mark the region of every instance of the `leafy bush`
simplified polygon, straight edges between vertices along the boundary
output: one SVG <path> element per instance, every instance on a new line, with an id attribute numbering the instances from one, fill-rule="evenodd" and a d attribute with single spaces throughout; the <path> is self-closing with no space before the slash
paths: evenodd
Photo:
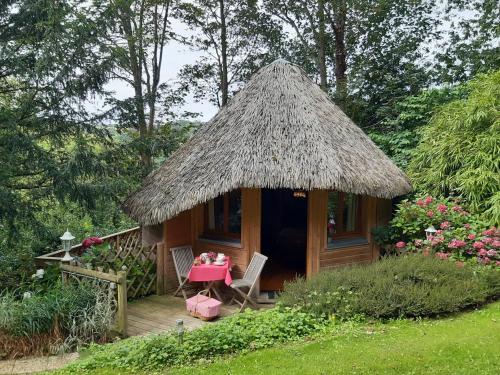
<path id="1" fill-rule="evenodd" d="M 476 273 L 472 267 L 459 268 L 449 262 L 443 262 L 435 258 L 418 255 L 409 255 L 397 257 L 389 257 L 367 266 L 356 266 L 321 273 L 308 280 L 301 279 L 285 285 L 285 290 L 280 299 L 280 306 L 295 307 L 305 312 L 324 317 L 334 315 L 342 319 L 349 319 L 357 315 L 375 318 L 419 317 L 450 313 L 485 302 L 490 297 L 497 297 L 500 272 L 488 269 L 481 273 Z"/>
<path id="2" fill-rule="evenodd" d="M 500 98 L 500 69 L 487 75 L 479 75 L 468 83 L 469 94 L 467 98 L 455 100 L 440 107 L 428 126 L 423 131 L 422 140 L 415 150 L 408 171 L 414 185 L 418 190 L 437 195 L 447 195 L 454 193 L 466 199 L 473 212 L 480 213 L 489 221 L 489 225 L 500 225 L 500 173 L 499 169 L 500 151 L 500 122 L 499 118 Z"/>
<path id="3" fill-rule="evenodd" d="M 374 231 L 374 239 L 384 247 L 388 247 L 399 252 L 421 252 L 427 255 L 432 253 L 442 259 L 448 259 L 462 263 L 467 262 L 495 267 L 500 266 L 500 231 L 495 228 L 486 228 L 475 216 L 470 214 L 457 203 L 448 199 L 436 199 L 430 196 L 422 199 L 418 199 L 414 202 L 404 201 L 398 206 L 397 212 L 387 231 L 379 228 Z M 437 232 L 428 238 L 424 230 L 430 226 L 437 228 Z"/>
<path id="4" fill-rule="evenodd" d="M 114 312 L 113 307 L 106 293 L 84 282 L 80 285 L 59 285 L 43 293 L 26 294 L 22 300 L 11 293 L 4 293 L 0 298 L 0 333 L 6 337 L 1 343 L 10 347 L 0 347 L 0 351 L 6 352 L 9 357 L 17 354 L 8 352 L 8 350 L 17 350 L 14 344 L 18 338 L 21 343 L 25 337 L 36 342 L 36 337 L 45 337 L 46 341 L 39 343 L 38 348 L 23 348 L 24 354 L 30 354 L 34 351 L 51 352 L 59 349 L 72 348 L 87 343 L 97 341 L 105 341 L 110 331 L 114 318 Z M 44 343 L 48 346 L 53 346 L 55 341 L 59 344 L 57 348 L 50 347 L 40 348 Z"/>
<path id="5" fill-rule="evenodd" d="M 201 360 L 208 360 L 222 355 L 269 347 L 278 343 L 294 340 L 317 332 L 325 326 L 325 322 L 317 320 L 309 314 L 291 309 L 270 309 L 258 312 L 247 310 L 246 312 L 225 318 L 221 322 L 205 326 L 185 333 L 183 343 L 179 344 L 176 334 L 172 333 L 142 337 L 135 337 L 105 346 L 93 346 L 89 357 L 67 368 L 64 372 L 73 373 L 78 370 L 91 370 L 101 367 L 111 367 L 119 369 L 143 370 L 152 371 L 161 370 L 165 367 L 192 363 Z"/>

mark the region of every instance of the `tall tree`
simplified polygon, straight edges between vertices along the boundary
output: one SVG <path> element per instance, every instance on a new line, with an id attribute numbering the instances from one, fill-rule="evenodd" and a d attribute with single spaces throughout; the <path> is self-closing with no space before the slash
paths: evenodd
<path id="1" fill-rule="evenodd" d="M 376 124 L 380 119 L 376 109 L 385 105 L 391 94 L 397 96 L 417 93 L 419 89 L 427 84 L 425 70 L 418 64 L 422 45 L 432 34 L 434 27 L 432 13 L 433 2 L 426 0 L 393 2 L 382 0 L 346 0 L 332 1 L 302 0 L 291 2 L 280 0 L 265 0 L 266 9 L 288 25 L 291 45 L 301 52 L 297 53 L 292 48 L 289 57 L 305 67 L 313 67 L 311 73 L 317 76 L 322 87 L 327 86 L 333 93 L 337 102 L 363 126 Z M 392 80 L 397 80 L 397 87 L 392 86 Z M 327 72 L 322 71 L 325 64 Z"/>
<path id="2" fill-rule="evenodd" d="M 47 199 L 70 200 L 90 208 L 94 207 L 98 196 L 106 197 L 113 196 L 116 187 L 108 177 L 112 176 L 111 161 L 95 148 L 109 141 L 108 132 L 103 128 L 97 126 L 97 119 L 88 112 L 83 104 L 88 95 L 98 93 L 106 81 L 108 61 L 97 59 L 95 45 L 96 26 L 86 22 L 78 3 L 60 0 L 14 0 L 0 4 L 0 165 L 0 228 L 8 227 L 8 234 L 12 239 L 21 221 L 32 227 L 37 227 L 35 213 L 41 202 Z"/>
<path id="3" fill-rule="evenodd" d="M 159 125 L 165 121 L 165 117 L 172 104 L 176 104 L 179 97 L 176 92 L 172 95 L 171 89 L 162 79 L 162 70 L 164 62 L 164 53 L 166 45 L 173 36 L 170 26 L 170 22 L 176 10 L 174 0 L 116 0 L 108 1 L 95 0 L 89 7 L 89 18 L 105 27 L 105 31 L 100 35 L 99 46 L 101 50 L 101 59 L 110 60 L 110 78 L 125 83 L 133 90 L 133 96 L 122 99 L 118 99 L 112 95 L 106 95 L 107 103 L 113 108 L 110 112 L 113 121 L 120 128 L 132 129 L 138 132 L 135 144 L 138 150 L 145 173 L 153 168 L 153 157 L 155 145 L 155 134 Z M 159 111 L 160 104 L 165 107 Z"/>
<path id="4" fill-rule="evenodd" d="M 500 8 L 497 0 L 448 0 L 441 11 L 444 19 L 443 36 L 436 43 L 436 59 L 434 69 L 434 79 L 438 84 L 442 82 L 453 83 L 464 82 L 479 73 L 500 68 L 500 47 L 499 43 L 500 35 Z"/>
<path id="5" fill-rule="evenodd" d="M 179 75 L 184 85 L 192 91 L 196 99 L 205 98 L 208 92 L 210 101 L 220 107 L 226 104 L 233 91 L 238 90 L 241 84 L 257 69 L 264 64 L 269 62 L 279 54 L 273 51 L 280 47 L 278 41 L 280 35 L 278 25 L 267 15 L 260 8 L 258 1 L 228 0 L 197 0 L 195 1 L 182 3 L 182 14 L 185 22 L 195 34 L 187 41 L 193 48 L 204 53 L 194 64 L 186 64 Z"/>

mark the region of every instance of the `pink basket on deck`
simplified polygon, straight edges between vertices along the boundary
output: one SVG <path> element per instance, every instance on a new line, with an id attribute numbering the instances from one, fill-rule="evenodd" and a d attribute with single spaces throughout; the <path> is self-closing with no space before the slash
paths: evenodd
<path id="1" fill-rule="evenodd" d="M 210 320 L 214 319 L 219 316 L 220 312 L 220 307 L 222 304 L 222 302 L 210 297 L 210 292 L 208 290 L 209 296 L 204 295 L 200 294 L 208 291 L 204 290 L 196 295 L 186 300 L 186 307 L 190 314 L 203 320 Z"/>

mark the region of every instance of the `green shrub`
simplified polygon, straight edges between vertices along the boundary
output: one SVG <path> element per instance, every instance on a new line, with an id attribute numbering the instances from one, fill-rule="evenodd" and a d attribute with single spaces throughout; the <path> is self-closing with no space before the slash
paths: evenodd
<path id="1" fill-rule="evenodd" d="M 315 319 L 312 315 L 292 309 L 271 309 L 257 312 L 249 310 L 243 313 L 225 318 L 219 323 L 208 325 L 185 333 L 183 344 L 179 344 L 176 334 L 172 333 L 132 338 L 108 345 L 93 346 L 89 357 L 67 368 L 65 372 L 72 373 L 78 370 L 91 370 L 102 367 L 110 367 L 121 369 L 156 371 L 171 366 L 188 364 L 201 360 L 208 360 L 219 356 L 272 346 L 276 344 L 297 339 L 317 332 L 325 326 L 325 321 Z"/>
<path id="2" fill-rule="evenodd" d="M 109 334 L 114 318 L 114 311 L 113 306 L 106 292 L 85 283 L 78 285 L 59 285 L 42 293 L 35 293 L 22 299 L 17 298 L 13 293 L 4 293 L 0 298 L 0 333 L 8 336 L 14 343 L 16 337 L 34 339 L 32 342 L 36 343 L 35 337 L 46 337 L 47 343 L 55 341 L 50 338 L 57 338 L 60 342 L 59 348 L 50 348 L 40 349 L 39 344 L 36 350 L 49 351 L 69 349 L 91 342 L 105 340 Z M 23 352 L 30 354 L 30 349 L 26 348 Z"/>
<path id="3" fill-rule="evenodd" d="M 500 271 L 485 269 L 481 272 L 476 272 L 470 267 L 459 268 L 453 263 L 419 255 L 408 255 L 397 257 L 390 257 L 366 266 L 358 266 L 323 272 L 308 280 L 301 279 L 285 285 L 285 290 L 280 299 L 280 306 L 295 307 L 318 316 L 326 317 L 334 315 L 342 319 L 348 319 L 358 315 L 375 318 L 421 317 L 455 312 L 484 302 L 491 297 L 497 297 Z"/>
<path id="4" fill-rule="evenodd" d="M 395 216 L 388 227 L 375 228 L 372 232 L 375 241 L 388 253 L 420 252 L 428 255 L 432 253 L 442 259 L 449 259 L 460 263 L 467 262 L 471 264 L 495 268 L 500 266 L 500 230 L 494 227 L 489 228 L 479 220 L 476 215 L 472 215 L 456 202 L 449 199 L 439 199 L 428 196 L 421 199 L 417 199 L 413 202 L 404 201 L 399 205 Z M 432 236 L 426 237 L 425 229 L 430 226 L 435 227 L 436 231 Z"/>

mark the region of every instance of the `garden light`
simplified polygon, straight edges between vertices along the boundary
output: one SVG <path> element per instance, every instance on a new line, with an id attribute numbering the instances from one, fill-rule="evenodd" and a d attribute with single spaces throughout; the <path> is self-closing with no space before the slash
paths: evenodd
<path id="1" fill-rule="evenodd" d="M 73 258 L 70 254 L 71 246 L 71 242 L 75 237 L 67 230 L 60 239 L 62 241 L 63 249 L 65 252 L 64 258 L 60 259 L 64 262 L 68 262 L 72 260 Z"/>
<path id="2" fill-rule="evenodd" d="M 433 225 L 430 225 L 425 231 L 427 240 L 431 240 L 433 236 L 434 236 L 437 231 Z"/>
<path id="3" fill-rule="evenodd" d="M 179 344 L 182 344 L 183 342 L 183 337 L 185 330 L 182 319 L 177 319 L 176 322 L 176 328 L 178 336 L 178 340 Z"/>

